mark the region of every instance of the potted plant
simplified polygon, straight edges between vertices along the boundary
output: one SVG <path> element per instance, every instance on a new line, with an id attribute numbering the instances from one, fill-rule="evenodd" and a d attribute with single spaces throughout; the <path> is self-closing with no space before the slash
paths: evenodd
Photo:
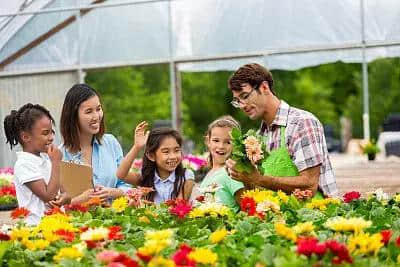
<path id="1" fill-rule="evenodd" d="M 368 158 L 368 160 L 375 160 L 376 154 L 380 152 L 380 150 L 378 146 L 377 146 L 375 141 L 374 140 L 370 140 L 368 143 L 363 146 L 362 147 L 363 154 L 367 154 Z"/>

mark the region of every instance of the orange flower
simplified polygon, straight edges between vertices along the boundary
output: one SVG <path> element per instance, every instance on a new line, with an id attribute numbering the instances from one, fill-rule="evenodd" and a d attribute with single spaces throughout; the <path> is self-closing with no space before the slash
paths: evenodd
<path id="1" fill-rule="evenodd" d="M 101 199 L 98 197 L 94 197 L 88 200 L 88 201 L 84 203 L 84 206 L 97 206 L 101 205 Z"/>
<path id="2" fill-rule="evenodd" d="M 30 211 L 23 207 L 19 208 L 18 208 L 12 211 L 11 216 L 12 219 L 24 218 L 28 216 L 30 213 Z"/>

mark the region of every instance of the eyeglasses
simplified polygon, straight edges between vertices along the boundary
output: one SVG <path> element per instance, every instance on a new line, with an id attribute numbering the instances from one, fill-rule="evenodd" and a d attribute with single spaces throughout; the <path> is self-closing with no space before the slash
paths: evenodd
<path id="1" fill-rule="evenodd" d="M 244 93 L 238 96 L 238 98 L 232 98 L 234 99 L 230 102 L 232 106 L 236 108 L 240 108 L 241 106 L 241 104 L 246 104 L 248 100 L 248 99 L 253 92 L 254 91 L 257 89 L 258 89 L 259 85 L 258 86 L 252 87 L 251 91 L 249 92 Z"/>

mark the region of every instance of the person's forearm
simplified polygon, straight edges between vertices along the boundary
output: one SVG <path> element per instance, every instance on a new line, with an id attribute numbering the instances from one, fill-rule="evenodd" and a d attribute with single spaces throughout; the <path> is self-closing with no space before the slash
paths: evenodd
<path id="1" fill-rule="evenodd" d="M 301 176 L 287 177 L 282 177 L 264 176 L 260 175 L 255 181 L 255 185 L 264 187 L 268 189 L 276 191 L 281 190 L 286 193 L 291 194 L 295 189 L 306 190 L 311 190 L 315 194 L 318 187 L 318 183 L 314 184 L 310 183 L 310 179 L 308 177 L 300 175 Z"/>
<path id="2" fill-rule="evenodd" d="M 46 201 L 50 201 L 54 199 L 57 195 L 60 189 L 60 163 L 58 162 L 52 162 L 51 176 L 49 180 L 49 182 L 46 187 L 46 194 L 47 198 Z"/>
<path id="3" fill-rule="evenodd" d="M 133 162 L 139 153 L 140 149 L 135 146 L 134 145 L 124 158 L 119 166 L 117 170 L 116 176 L 120 179 L 125 181 L 126 177 L 127 177 L 130 170 Z"/>

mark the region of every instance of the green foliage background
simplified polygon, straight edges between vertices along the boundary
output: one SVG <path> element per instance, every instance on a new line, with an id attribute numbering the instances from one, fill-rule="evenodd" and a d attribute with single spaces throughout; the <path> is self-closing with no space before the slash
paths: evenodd
<path id="1" fill-rule="evenodd" d="M 120 141 L 125 151 L 131 146 L 133 130 L 136 124 L 143 120 L 147 120 L 152 124 L 155 120 L 170 119 L 171 115 L 168 64 L 142 67 L 129 67 L 89 72 L 86 77 L 86 82 L 100 92 L 105 111 L 107 131 L 113 133 Z M 308 110 L 316 115 L 323 124 L 333 125 L 337 135 L 340 133 L 339 120 L 341 116 L 346 116 L 352 119 L 353 125 L 353 136 L 360 139 L 363 133 L 362 126 L 362 81 L 360 64 L 347 64 L 339 62 L 293 71 L 274 70 L 275 89 L 279 97 L 283 99 L 293 106 Z M 203 137 L 209 123 L 216 118 L 225 114 L 229 114 L 238 119 L 244 129 L 257 128 L 260 122 L 251 121 L 241 112 L 233 108 L 229 103 L 232 96 L 227 86 L 227 81 L 232 72 L 207 72 L 182 73 L 182 96 L 183 132 L 184 136 L 193 140 L 196 145 L 196 152 L 204 152 L 204 144 Z M 369 64 L 370 115 L 371 133 L 372 137 L 376 139 L 384 119 L 391 112 L 400 112 L 400 58 L 380 59 Z"/>

